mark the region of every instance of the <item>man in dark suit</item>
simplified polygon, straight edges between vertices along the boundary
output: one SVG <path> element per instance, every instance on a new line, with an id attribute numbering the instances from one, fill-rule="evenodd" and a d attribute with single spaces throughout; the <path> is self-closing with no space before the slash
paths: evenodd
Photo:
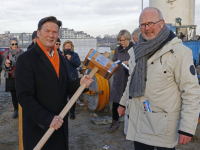
<path id="1" fill-rule="evenodd" d="M 88 77 L 90 76 L 85 76 L 80 79 L 71 82 L 68 77 L 67 70 L 64 60 L 62 55 L 58 54 L 58 53 L 54 46 L 57 40 L 60 27 L 63 23 L 54 17 L 50 16 L 42 19 L 39 21 L 38 26 L 37 35 L 39 39 L 35 45 L 28 51 L 27 51 L 18 58 L 15 75 L 16 77 L 16 85 L 17 97 L 19 102 L 22 107 L 23 131 L 23 142 L 24 150 L 29 150 L 34 148 L 50 126 L 58 131 L 55 131 L 46 143 L 43 148 L 43 150 L 64 150 L 68 149 L 68 118 L 67 116 L 62 119 L 62 118 L 58 116 L 61 111 L 67 103 L 67 98 L 68 94 L 74 93 L 81 84 L 86 84 L 86 87 L 89 87 L 93 80 Z"/>

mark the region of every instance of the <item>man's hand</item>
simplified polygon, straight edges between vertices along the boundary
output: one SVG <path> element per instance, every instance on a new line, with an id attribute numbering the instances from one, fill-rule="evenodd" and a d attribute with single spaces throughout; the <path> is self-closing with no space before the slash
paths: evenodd
<path id="1" fill-rule="evenodd" d="M 80 83 L 81 86 L 83 83 L 86 85 L 86 88 L 89 88 L 90 85 L 94 80 L 89 77 L 89 75 L 85 75 L 81 78 Z"/>
<path id="2" fill-rule="evenodd" d="M 66 55 L 69 61 L 71 60 L 71 55 L 68 54 Z"/>
<path id="3" fill-rule="evenodd" d="M 55 129 L 56 130 L 57 130 L 61 127 L 63 123 L 63 119 L 59 116 L 55 116 L 52 121 L 50 125 L 50 127 Z"/>
<path id="4" fill-rule="evenodd" d="M 179 134 L 179 145 L 188 143 L 188 142 L 193 138 L 185 135 Z"/>
<path id="5" fill-rule="evenodd" d="M 121 116 L 125 114 L 125 108 L 121 106 L 118 107 L 118 112 L 119 116 Z"/>

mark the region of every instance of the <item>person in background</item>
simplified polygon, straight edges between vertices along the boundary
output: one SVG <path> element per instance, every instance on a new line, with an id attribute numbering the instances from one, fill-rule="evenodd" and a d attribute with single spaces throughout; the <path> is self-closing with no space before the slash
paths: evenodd
<path id="1" fill-rule="evenodd" d="M 78 77 L 78 73 L 77 69 L 81 64 L 81 62 L 79 56 L 75 51 L 74 53 L 74 46 L 72 42 L 68 40 L 63 43 L 63 50 L 64 54 L 68 54 L 64 56 L 66 62 L 68 73 L 68 75 L 71 81 L 76 80 Z M 70 119 L 75 119 L 75 113 L 76 101 L 72 107 L 71 106 L 70 113 Z M 74 94 L 72 94 L 70 94 L 69 97 L 70 100 L 73 95 Z"/>
<path id="2" fill-rule="evenodd" d="M 37 144 L 49 128 L 54 128 L 56 131 L 51 136 L 45 144 L 41 150 L 69 150 L 68 139 L 68 118 L 67 114 L 63 119 L 59 115 L 67 103 L 67 98 L 68 94 L 74 93 L 80 86 L 80 85 L 85 84 L 87 89 L 93 80 L 88 77 L 90 76 L 84 76 L 80 79 L 70 81 L 68 76 L 66 64 L 63 56 L 58 53 L 54 46 L 57 40 L 61 24 L 63 23 L 53 16 L 49 16 L 41 19 L 38 24 L 37 34 L 39 38 L 36 44 L 32 48 L 21 55 L 18 60 L 16 68 L 16 85 L 17 95 L 18 101 L 22 108 L 23 132 L 23 146 L 25 150 L 32 150 Z"/>
<path id="3" fill-rule="evenodd" d="M 132 33 L 132 38 L 135 45 L 138 40 L 138 38 L 141 33 L 141 29 L 140 28 L 136 28 Z"/>
<path id="4" fill-rule="evenodd" d="M 134 48 L 134 56 L 130 55 L 130 59 L 133 66 L 136 61 L 134 69 L 130 72 L 129 85 L 128 91 L 125 92 L 129 98 L 129 119 L 126 139 L 134 141 L 135 150 L 154 150 L 155 146 L 159 150 L 175 150 L 175 146 L 179 143 L 180 145 L 188 143 L 195 133 L 199 115 L 200 88 L 198 83 L 197 74 L 193 62 L 193 57 L 192 52 L 188 47 L 184 46 L 181 40 L 177 38 L 173 32 L 166 26 L 162 13 L 159 9 L 152 7 L 148 7 L 142 10 L 139 20 L 139 26 L 142 31 Z M 118 111 L 120 117 L 125 111 L 126 100 L 121 100 Z"/>
<path id="5" fill-rule="evenodd" d="M 124 71 L 124 68 L 122 64 L 119 64 L 119 65 L 115 72 L 113 76 L 113 82 L 111 88 L 110 96 L 109 100 L 114 103 L 112 103 L 112 122 L 110 126 L 107 131 L 109 132 L 113 132 L 119 126 L 118 123 L 119 115 L 117 110 L 119 106 L 119 102 L 125 89 L 129 74 Z M 120 62 L 128 61 L 130 57 L 129 53 L 128 52 L 129 50 L 133 50 L 133 43 L 129 40 L 131 40 L 131 36 L 129 31 L 125 30 L 121 30 L 118 35 L 117 38 L 117 39 L 120 43 L 120 47 L 119 45 L 115 50 L 114 57 L 113 55 L 112 61 L 115 61 L 120 60 Z"/>
<path id="6" fill-rule="evenodd" d="M 127 134 L 128 123 L 129 117 L 129 97 L 127 95 L 129 94 L 125 93 L 124 93 L 120 101 L 126 101 L 126 105 L 125 109 L 126 107 L 124 118 L 124 134 Z M 129 75 L 131 71 L 132 73 L 135 66 L 135 57 L 134 50 L 128 50 L 130 51 L 128 51 L 130 56 L 132 56 L 132 59 L 129 59 L 128 64 L 127 64 L 129 67 Z M 141 32 L 140 28 L 136 28 L 133 32 L 132 35 L 133 41 L 136 45 L 136 43 L 138 40 L 138 38 L 141 33 Z M 128 91 L 129 86 L 126 86 L 126 90 L 124 91 Z M 129 82 L 126 84 L 129 85 Z M 135 46 L 134 44 L 133 49 L 134 49 L 134 45 Z"/>
<path id="7" fill-rule="evenodd" d="M 61 53 L 62 55 L 62 51 L 60 49 L 61 42 L 59 38 L 58 37 L 56 44 L 55 43 L 55 47 L 60 55 Z"/>
<path id="8" fill-rule="evenodd" d="M 15 81 L 15 71 L 16 63 L 18 58 L 24 51 L 19 48 L 18 46 L 18 42 L 17 38 L 11 38 L 9 42 L 10 43 L 10 47 L 9 50 L 4 52 L 3 55 L 3 60 L 1 65 L 3 70 L 5 70 L 5 72 L 4 77 L 6 78 L 5 83 L 5 92 L 11 92 L 12 101 L 14 108 L 14 113 L 12 117 L 13 118 L 18 118 L 18 102 L 16 94 Z"/>
<path id="9" fill-rule="evenodd" d="M 32 41 L 31 45 L 28 46 L 27 50 L 28 50 L 33 47 L 33 46 L 37 41 L 38 40 L 37 31 L 34 31 L 32 35 Z"/>

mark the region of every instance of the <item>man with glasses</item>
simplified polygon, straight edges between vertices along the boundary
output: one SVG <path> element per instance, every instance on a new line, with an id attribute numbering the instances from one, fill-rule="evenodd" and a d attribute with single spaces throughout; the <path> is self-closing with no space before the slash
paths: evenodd
<path id="1" fill-rule="evenodd" d="M 56 50 L 57 48 L 58 53 L 62 54 L 61 50 L 60 49 L 61 42 L 59 38 L 58 38 L 56 43 L 55 46 Z"/>
<path id="2" fill-rule="evenodd" d="M 140 27 L 142 34 L 140 34 L 138 41 L 134 48 L 135 56 L 130 54 L 129 66 L 134 66 L 133 70 L 130 74 L 128 88 L 130 90 L 124 92 L 124 95 L 129 95 L 129 111 L 130 109 L 128 128 L 126 139 L 134 141 L 135 150 L 154 150 L 155 146 L 159 150 L 175 150 L 175 146 L 178 144 L 187 144 L 195 133 L 199 114 L 199 103 L 200 97 L 199 92 L 200 88 L 199 87 L 195 69 L 193 63 L 193 58 L 192 51 L 181 43 L 183 42 L 176 37 L 172 31 L 170 31 L 166 25 L 161 12 L 157 8 L 149 7 L 143 10 L 139 19 Z M 126 101 L 122 99 L 120 102 L 120 106 L 118 110 L 119 115 L 124 114 Z"/>

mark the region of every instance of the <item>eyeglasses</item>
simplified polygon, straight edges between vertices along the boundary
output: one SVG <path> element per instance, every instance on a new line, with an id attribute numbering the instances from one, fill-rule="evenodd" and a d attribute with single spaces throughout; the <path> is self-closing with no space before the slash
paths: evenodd
<path id="1" fill-rule="evenodd" d="M 118 40 L 121 42 L 125 42 L 126 40 L 127 39 L 123 40 Z"/>
<path id="2" fill-rule="evenodd" d="M 56 45 L 60 45 L 62 44 L 56 43 Z"/>
<path id="3" fill-rule="evenodd" d="M 163 20 L 162 18 L 161 20 L 160 20 L 156 22 L 150 22 L 144 23 L 139 25 L 140 28 L 145 29 L 147 24 L 149 27 L 152 27 L 157 23 Z"/>
<path id="4" fill-rule="evenodd" d="M 15 46 L 13 45 L 18 45 L 18 43 L 13 43 L 10 45 Z"/>

